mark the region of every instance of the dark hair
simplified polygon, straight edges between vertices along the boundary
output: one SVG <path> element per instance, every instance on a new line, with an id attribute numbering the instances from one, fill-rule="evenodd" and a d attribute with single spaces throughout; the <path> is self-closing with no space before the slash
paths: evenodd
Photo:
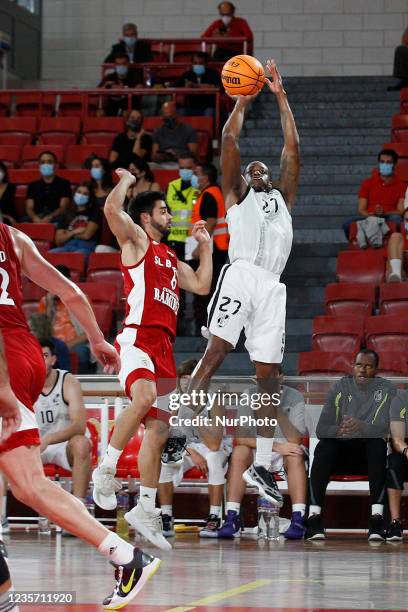
<path id="1" fill-rule="evenodd" d="M 82 181 L 82 182 L 75 186 L 74 193 L 78 190 L 79 187 L 85 187 L 88 189 L 89 193 L 89 200 L 87 204 L 87 208 L 92 208 L 96 207 L 95 193 L 93 183 L 90 181 Z M 76 211 L 75 207 L 73 210 Z"/>
<path id="2" fill-rule="evenodd" d="M 95 154 L 91 154 L 85 161 L 83 165 L 84 168 L 91 170 L 93 161 L 97 160 L 101 163 L 103 170 L 103 174 L 101 182 L 103 188 L 113 188 L 114 184 L 112 174 L 112 169 L 111 165 L 107 159 L 100 157 Z M 95 188 L 96 183 L 95 179 L 91 178 L 91 182 L 94 188 Z"/>
<path id="3" fill-rule="evenodd" d="M 3 170 L 4 174 L 4 178 L 3 181 L 4 183 L 8 183 L 8 169 L 6 164 L 2 161 L 0 161 L 0 169 Z"/>
<path id="4" fill-rule="evenodd" d="M 194 154 L 193 153 L 189 153 L 185 152 L 187 153 L 183 153 L 178 156 L 178 161 L 184 159 L 191 159 L 195 162 L 196 162 L 196 158 Z"/>
<path id="5" fill-rule="evenodd" d="M 38 158 L 38 160 L 40 160 L 42 156 L 46 154 L 52 156 L 54 160 L 55 165 L 56 164 L 58 163 L 58 159 L 55 153 L 51 151 L 47 150 L 41 152 Z"/>
<path id="6" fill-rule="evenodd" d="M 147 162 L 144 159 L 137 156 L 132 156 L 129 163 L 128 168 L 132 164 L 141 172 L 145 172 L 146 179 L 152 183 L 155 181 L 155 177 Z"/>
<path id="7" fill-rule="evenodd" d="M 66 266 L 62 264 L 60 264 L 56 266 L 56 269 L 65 277 L 69 279 L 71 279 L 71 274 L 70 269 Z"/>
<path id="8" fill-rule="evenodd" d="M 197 51 L 193 53 L 193 58 L 196 57 L 202 59 L 204 59 L 206 63 L 208 60 L 208 53 L 201 51 Z"/>
<path id="9" fill-rule="evenodd" d="M 379 357 L 377 352 L 371 349 L 366 348 L 362 348 L 364 349 L 359 350 L 356 356 L 356 359 L 359 354 L 365 355 L 369 355 L 373 357 L 375 362 L 375 368 L 377 368 L 379 363 Z"/>
<path id="10" fill-rule="evenodd" d="M 41 347 L 45 348 L 49 348 L 51 354 L 55 356 L 56 354 L 55 346 L 54 342 L 50 339 L 42 339 L 40 342 Z"/>
<path id="11" fill-rule="evenodd" d="M 200 167 L 204 175 L 207 176 L 209 181 L 211 185 L 215 185 L 217 183 L 218 173 L 216 168 L 213 164 L 209 163 L 201 163 L 203 164 L 198 164 L 198 167 Z"/>
<path id="12" fill-rule="evenodd" d="M 184 376 L 187 375 L 191 375 L 197 365 L 198 361 L 197 359 L 188 359 L 180 363 L 177 369 L 177 373 L 178 377 Z"/>
<path id="13" fill-rule="evenodd" d="M 128 213 L 134 222 L 142 228 L 141 217 L 141 213 L 148 213 L 151 215 L 155 206 L 156 202 L 159 200 L 165 200 L 165 196 L 163 192 L 155 191 L 146 191 L 139 194 L 130 200 L 127 210 Z"/>
<path id="14" fill-rule="evenodd" d="M 218 7 L 218 11 L 219 10 L 222 4 L 227 4 L 231 7 L 233 12 L 235 12 L 235 7 L 233 3 L 229 1 L 223 1 L 219 3 L 217 9 Z"/>
<path id="15" fill-rule="evenodd" d="M 377 158 L 378 162 L 379 161 L 381 156 L 384 155 L 386 155 L 392 157 L 393 163 L 393 165 L 396 165 L 398 161 L 399 157 L 397 153 L 392 149 L 382 149 L 378 155 Z"/>
<path id="16" fill-rule="evenodd" d="M 129 63 L 129 56 L 124 52 L 117 52 L 114 56 L 114 61 L 118 60 L 116 59 L 125 58 Z"/>

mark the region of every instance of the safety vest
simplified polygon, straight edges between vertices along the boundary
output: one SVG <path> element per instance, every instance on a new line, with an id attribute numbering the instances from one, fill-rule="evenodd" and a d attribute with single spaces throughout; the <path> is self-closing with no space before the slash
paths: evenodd
<path id="1" fill-rule="evenodd" d="M 184 243 L 191 227 L 191 217 L 194 204 L 200 192 L 191 186 L 181 192 L 182 179 L 180 178 L 169 182 L 166 199 L 172 215 L 171 231 L 167 239 L 170 243 L 172 241 Z"/>
<path id="2" fill-rule="evenodd" d="M 218 249 L 224 251 L 228 250 L 229 241 L 228 226 L 225 217 L 226 213 L 224 199 L 220 188 L 216 185 L 211 185 L 203 190 L 200 194 L 194 206 L 191 221 L 192 225 L 201 219 L 200 213 L 200 209 L 203 196 L 206 193 L 210 193 L 215 199 L 217 203 L 217 220 L 212 237 Z"/>

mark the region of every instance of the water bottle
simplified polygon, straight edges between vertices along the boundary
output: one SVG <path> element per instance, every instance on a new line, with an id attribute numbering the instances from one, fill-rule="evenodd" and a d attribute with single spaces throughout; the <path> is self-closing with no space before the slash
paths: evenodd
<path id="1" fill-rule="evenodd" d="M 125 539 L 129 537 L 129 525 L 124 516 L 128 512 L 129 506 L 129 495 L 127 491 L 122 491 L 117 496 L 117 502 L 116 525 L 116 533 L 121 537 Z"/>
<path id="2" fill-rule="evenodd" d="M 44 517 L 39 517 L 38 520 L 38 533 L 41 535 L 49 535 L 51 534 L 51 530 L 50 525 L 48 518 Z"/>
<path id="3" fill-rule="evenodd" d="M 270 541 L 279 541 L 279 508 L 264 497 L 259 496 L 257 505 L 258 509 L 258 539 L 264 539 Z"/>

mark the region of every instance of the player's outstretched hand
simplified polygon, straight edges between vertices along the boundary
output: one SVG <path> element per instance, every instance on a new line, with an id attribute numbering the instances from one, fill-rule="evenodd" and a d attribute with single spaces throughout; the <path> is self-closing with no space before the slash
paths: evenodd
<path id="1" fill-rule="evenodd" d="M 116 171 L 117 176 L 119 177 L 121 181 L 127 181 L 129 185 L 130 186 L 136 183 L 136 178 L 132 173 L 125 169 L 121 168 L 117 168 Z"/>
<path id="2" fill-rule="evenodd" d="M 10 387 L 3 389 L 2 387 L 0 394 L 0 416 L 2 419 L 2 427 L 0 439 L 0 444 L 4 443 L 11 435 L 19 429 L 21 422 L 21 415 L 17 400 L 13 392 Z"/>
<path id="3" fill-rule="evenodd" d="M 249 95 L 233 95 L 227 92 L 226 92 L 229 97 L 233 100 L 237 102 L 239 102 L 240 105 L 244 107 L 248 105 L 259 95 L 260 91 L 259 89 L 255 94 Z"/>
<path id="4" fill-rule="evenodd" d="M 285 94 L 286 93 L 283 86 L 282 78 L 278 70 L 276 63 L 274 59 L 269 59 L 271 60 L 267 60 L 266 65 L 267 70 L 271 76 L 273 80 L 265 79 L 265 80 L 269 88 L 275 95 L 279 95 L 281 93 Z"/>
<path id="5" fill-rule="evenodd" d="M 206 243 L 210 244 L 211 238 L 208 232 L 205 228 L 206 223 L 203 219 L 195 223 L 192 230 L 192 235 L 201 245 Z"/>
<path id="6" fill-rule="evenodd" d="M 97 359 L 104 367 L 104 373 L 111 374 L 119 372 L 120 366 L 120 359 L 118 353 L 114 347 L 104 340 L 99 341 L 91 344 L 91 350 L 94 355 Z"/>

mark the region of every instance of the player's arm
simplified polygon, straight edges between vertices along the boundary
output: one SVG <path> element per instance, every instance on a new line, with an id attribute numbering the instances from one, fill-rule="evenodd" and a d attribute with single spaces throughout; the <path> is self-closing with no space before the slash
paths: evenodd
<path id="1" fill-rule="evenodd" d="M 43 258 L 30 238 L 15 228 L 10 228 L 24 274 L 47 291 L 59 297 L 73 315 L 85 332 L 90 344 L 91 351 L 104 367 L 106 372 L 111 373 L 119 368 L 120 361 L 116 350 L 105 340 L 102 332 L 99 328 L 90 304 L 84 293 L 71 281 L 65 277 L 55 268 Z"/>
<path id="2" fill-rule="evenodd" d="M 84 435 L 86 430 L 86 409 L 84 405 L 80 383 L 73 375 L 69 373 L 65 375 L 63 386 L 63 396 L 68 406 L 70 422 L 69 426 L 57 432 L 47 434 L 43 437 L 42 446 L 46 445 L 55 444 L 68 441 L 75 435 Z"/>
<path id="3" fill-rule="evenodd" d="M 213 268 L 212 261 L 211 239 L 205 228 L 205 221 L 201 220 L 194 224 L 192 232 L 192 236 L 199 242 L 199 254 L 200 264 L 196 272 L 186 263 L 178 261 L 178 268 L 177 266 L 179 288 L 183 289 L 199 295 L 206 295 L 210 292 Z"/>
<path id="4" fill-rule="evenodd" d="M 299 137 L 293 115 L 287 99 L 286 93 L 283 87 L 282 79 L 280 75 L 274 60 L 268 60 L 267 64 L 267 68 L 272 77 L 272 81 L 266 80 L 267 86 L 275 95 L 278 103 L 284 140 L 284 145 L 281 156 L 279 183 L 279 187 L 283 194 L 289 210 L 293 205 L 298 188 L 300 165 Z"/>
<path id="5" fill-rule="evenodd" d="M 123 208 L 123 206 L 128 190 L 135 182 L 135 178 L 131 173 L 126 170 L 120 168 L 115 171 L 120 178 L 119 182 L 109 194 L 104 205 L 104 213 L 110 228 L 116 237 L 121 248 L 127 243 L 131 242 L 147 248 L 148 242 L 147 236 L 143 229 L 134 223 L 131 218 Z"/>
<path id="6" fill-rule="evenodd" d="M 2 333 L 0 331 L 0 416 L 2 419 L 2 423 L 0 443 L 2 443 L 13 433 L 18 430 L 21 423 L 21 416 L 16 397 L 11 389 L 7 364 L 4 349 Z"/>

